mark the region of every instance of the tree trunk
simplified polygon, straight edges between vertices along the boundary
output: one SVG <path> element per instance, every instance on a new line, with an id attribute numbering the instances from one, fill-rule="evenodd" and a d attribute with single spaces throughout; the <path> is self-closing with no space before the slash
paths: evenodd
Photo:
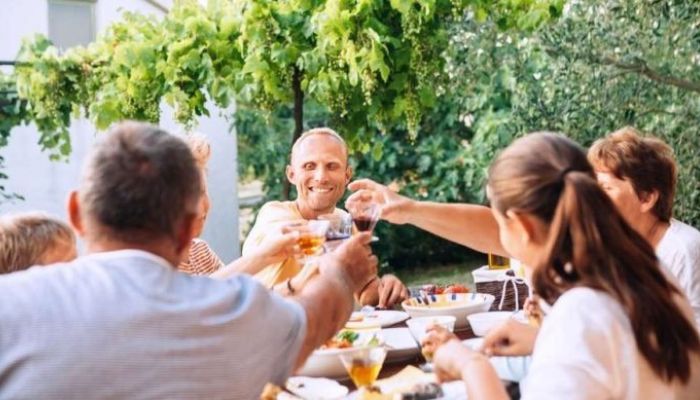
<path id="1" fill-rule="evenodd" d="M 301 87 L 302 73 L 299 69 L 295 67 L 293 73 L 293 77 L 292 86 L 294 94 L 294 108 L 293 112 L 295 127 L 290 147 L 290 152 L 292 146 L 301 135 L 303 131 L 303 110 L 304 94 Z M 286 179 L 284 179 L 283 190 L 283 196 L 284 200 L 290 200 L 290 182 Z"/>

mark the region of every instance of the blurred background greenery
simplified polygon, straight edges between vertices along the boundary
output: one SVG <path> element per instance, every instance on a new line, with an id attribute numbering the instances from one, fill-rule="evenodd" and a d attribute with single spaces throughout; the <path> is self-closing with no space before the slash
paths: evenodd
<path id="1" fill-rule="evenodd" d="M 531 131 L 546 130 L 562 132 L 586 146 L 599 137 L 627 125 L 660 137 L 674 148 L 680 169 L 679 185 L 676 198 L 675 217 L 698 227 L 700 220 L 700 3 L 683 1 L 611 0 L 609 1 L 569 1 L 561 18 L 533 32 L 502 30 L 496 22 L 477 23 L 471 15 L 455 22 L 449 32 L 449 49 L 445 55 L 449 80 L 438 90 L 437 105 L 422 120 L 418 135 L 411 139 L 403 126 L 373 126 L 374 135 L 359 135 L 350 140 L 354 151 L 351 156 L 356 176 L 399 185 L 403 194 L 418 199 L 451 202 L 483 202 L 485 171 L 497 152 L 517 137 Z M 243 178 L 263 179 L 267 199 L 280 199 L 293 123 L 291 108 L 278 106 L 270 115 L 242 106 L 237 112 L 235 123 L 239 136 L 240 173 Z M 411 280 L 414 272 L 429 266 L 450 279 L 464 281 L 464 272 L 486 262 L 484 257 L 409 226 L 392 226 L 383 222 L 376 228 L 381 240 L 374 245 L 383 267 Z M 321 105 L 308 101 L 305 106 L 305 128 L 334 125 L 338 118 Z M 480 229 L 464 222 L 463 229 Z M 439 278 L 424 274 L 422 281 Z"/>

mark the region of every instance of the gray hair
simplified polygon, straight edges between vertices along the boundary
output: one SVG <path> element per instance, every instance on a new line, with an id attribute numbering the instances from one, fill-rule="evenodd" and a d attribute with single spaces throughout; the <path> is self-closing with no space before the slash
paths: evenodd
<path id="1" fill-rule="evenodd" d="M 179 225 L 186 215 L 196 215 L 202 183 L 199 170 L 196 166 L 192 153 L 184 141 L 154 126 L 142 123 L 127 121 L 114 126 L 104 139 L 96 145 L 84 168 L 80 192 L 80 201 L 85 214 L 99 224 L 98 228 L 111 237 L 128 242 L 145 242 L 164 237 L 175 237 Z"/>
<path id="2" fill-rule="evenodd" d="M 61 244 L 75 246 L 76 237 L 73 231 L 66 223 L 52 216 L 38 212 L 26 212 L 28 213 L 8 214 L 0 217 L 0 274 L 8 273 L 23 270 L 32 266 L 46 263 L 44 256 L 51 250 Z"/>

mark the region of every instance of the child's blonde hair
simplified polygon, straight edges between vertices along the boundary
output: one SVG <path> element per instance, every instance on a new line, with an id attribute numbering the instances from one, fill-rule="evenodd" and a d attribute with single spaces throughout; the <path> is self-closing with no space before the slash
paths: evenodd
<path id="1" fill-rule="evenodd" d="M 211 146 L 205 135 L 199 132 L 191 132 L 186 135 L 184 139 L 191 150 L 198 168 L 202 170 L 206 170 L 206 167 L 211 155 Z"/>
<path id="2" fill-rule="evenodd" d="M 62 245 L 75 247 L 76 238 L 72 229 L 65 223 L 49 215 L 38 212 L 28 212 L 30 213 L 11 214 L 0 216 L 0 274 L 8 273 L 26 269 L 34 265 L 43 265 L 52 263 L 57 260 L 47 259 L 55 248 Z"/>

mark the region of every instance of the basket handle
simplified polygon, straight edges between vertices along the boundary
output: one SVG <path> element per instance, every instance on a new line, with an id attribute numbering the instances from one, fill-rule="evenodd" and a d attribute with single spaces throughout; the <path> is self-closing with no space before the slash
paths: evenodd
<path id="1" fill-rule="evenodd" d="M 503 304 L 506 296 L 506 292 L 508 283 L 511 283 L 514 291 L 515 303 L 515 311 L 519 310 L 519 300 L 517 284 L 525 284 L 530 294 L 532 293 L 530 286 L 525 279 L 508 275 L 503 279 L 502 293 L 498 308 L 500 312 L 502 310 Z"/>

